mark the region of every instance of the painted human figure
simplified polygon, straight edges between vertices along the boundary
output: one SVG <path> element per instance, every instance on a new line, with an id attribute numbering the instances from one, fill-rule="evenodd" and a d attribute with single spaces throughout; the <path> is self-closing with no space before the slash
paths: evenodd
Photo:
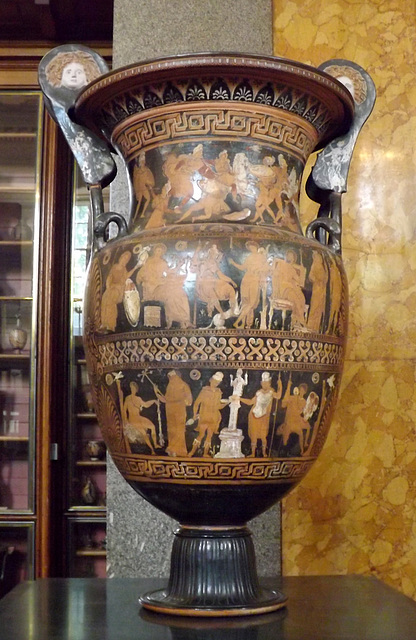
<path id="1" fill-rule="evenodd" d="M 49 83 L 54 87 L 68 89 L 72 91 L 78 91 L 89 82 L 101 75 L 102 73 L 92 55 L 85 51 L 81 50 L 75 50 L 73 51 L 63 51 L 54 56 L 48 64 L 45 70 L 46 77 Z"/>
<path id="2" fill-rule="evenodd" d="M 111 267 L 106 279 L 106 286 L 101 298 L 101 322 L 100 331 L 114 331 L 116 327 L 118 315 L 118 304 L 122 302 L 127 281 L 136 269 L 137 266 L 127 271 L 127 265 L 131 257 L 131 251 L 126 251 L 121 254 L 116 263 Z"/>
<path id="3" fill-rule="evenodd" d="M 270 416 L 274 400 L 279 401 L 282 395 L 282 383 L 279 375 L 276 391 L 272 386 L 271 376 L 268 372 L 264 372 L 261 377 L 261 387 L 251 399 L 241 398 L 241 402 L 252 407 L 250 410 L 248 418 L 248 434 L 251 444 L 251 453 L 254 458 L 259 441 L 260 443 L 260 453 L 261 457 L 265 456 L 267 452 L 267 438 L 270 426 Z"/>
<path id="4" fill-rule="evenodd" d="M 186 273 L 181 273 L 183 262 L 174 267 L 170 267 L 164 257 L 166 253 L 167 249 L 166 245 L 159 243 L 154 246 L 152 252 L 138 272 L 136 278 L 136 283 L 142 287 L 142 299 L 145 301 L 159 301 L 164 305 L 168 329 L 175 320 L 182 328 L 191 326 L 189 301 L 184 288 L 184 282 L 186 278 Z"/>
<path id="5" fill-rule="evenodd" d="M 234 197 L 237 195 L 237 189 L 236 178 L 232 169 L 227 150 L 222 150 L 219 154 L 218 158 L 214 162 L 214 167 L 216 174 L 216 180 L 220 183 L 224 185 L 229 188 Z"/>
<path id="6" fill-rule="evenodd" d="M 233 393 L 230 399 L 230 410 L 228 428 L 233 430 L 237 428 L 237 421 L 238 411 L 241 405 L 240 403 L 240 399 L 243 393 L 243 389 L 248 383 L 248 377 L 247 373 L 243 377 L 243 370 L 239 367 L 234 378 L 232 374 L 230 377 L 230 382 L 233 389 Z"/>
<path id="7" fill-rule="evenodd" d="M 168 155 L 163 165 L 163 170 L 170 184 L 169 196 L 178 200 L 176 207 L 184 207 L 192 197 L 194 193 L 194 175 L 197 171 L 201 176 L 213 177 L 213 173 L 203 156 L 203 144 L 198 144 L 191 153 L 178 155 L 171 153 Z"/>
<path id="8" fill-rule="evenodd" d="M 308 279 L 312 285 L 312 292 L 307 322 L 307 326 L 311 331 L 318 332 L 322 329 L 322 321 L 324 317 L 326 308 L 326 295 L 328 279 L 328 270 L 322 254 L 316 251 L 314 251 L 311 268 L 308 275 Z"/>
<path id="9" fill-rule="evenodd" d="M 276 159 L 272 156 L 267 156 L 263 158 L 262 164 L 254 165 L 250 165 L 250 173 L 256 177 L 258 181 L 258 196 L 255 204 L 256 212 L 253 221 L 262 220 L 265 212 L 267 212 L 274 219 L 275 215 L 270 207 L 273 202 L 275 197 L 275 193 L 273 189 L 275 185 L 277 177 L 273 167 Z"/>
<path id="10" fill-rule="evenodd" d="M 168 194 L 170 189 L 170 184 L 168 181 L 162 188 L 161 193 L 153 196 L 152 203 L 152 210 L 145 226 L 146 229 L 152 228 L 156 228 L 161 227 L 165 225 L 165 220 L 164 216 L 169 210 L 168 204 L 169 202 L 169 198 Z"/>
<path id="11" fill-rule="evenodd" d="M 199 212 L 199 215 L 191 220 L 208 220 L 215 216 L 229 212 L 230 208 L 224 199 L 229 191 L 227 187 L 215 179 L 209 179 L 203 176 L 197 183 L 201 191 L 201 198 L 188 208 L 178 221 L 181 222 L 190 217 L 194 213 Z"/>
<path id="12" fill-rule="evenodd" d="M 141 151 L 134 167 L 133 172 L 133 187 L 137 203 L 136 210 L 133 219 L 135 220 L 138 216 L 140 212 L 145 212 L 148 205 L 152 198 L 155 184 L 155 180 L 152 172 L 146 164 L 145 152 Z"/>
<path id="13" fill-rule="evenodd" d="M 249 254 L 244 260 L 242 264 L 237 263 L 232 259 L 229 260 L 230 264 L 244 273 L 240 286 L 241 306 L 240 312 L 238 317 L 234 323 L 234 327 L 239 328 L 249 328 L 253 327 L 254 321 L 254 312 L 260 302 L 261 296 L 263 308 L 266 304 L 265 294 L 266 284 L 266 280 L 270 269 L 267 257 L 267 253 L 259 247 L 258 243 L 253 241 L 248 241 L 246 244 Z"/>
<path id="14" fill-rule="evenodd" d="M 304 327 L 305 323 L 305 297 L 302 288 L 304 284 L 305 276 L 305 268 L 297 263 L 296 251 L 289 249 L 286 253 L 285 260 L 278 258 L 274 259 L 272 267 L 272 297 L 275 301 L 279 299 L 289 302 L 292 310 L 292 326 Z"/>
<path id="15" fill-rule="evenodd" d="M 282 408 L 286 410 L 284 422 L 278 428 L 276 433 L 282 436 L 284 446 L 288 445 L 290 434 L 298 435 L 301 455 L 305 453 L 305 445 L 308 440 L 310 431 L 310 423 L 305 419 L 304 414 L 306 403 L 305 395 L 309 389 L 306 384 L 302 383 L 291 392 L 292 386 L 292 380 L 290 375 L 285 394 L 282 401 Z"/>
<path id="16" fill-rule="evenodd" d="M 168 382 L 164 396 L 158 393 L 158 399 L 165 404 L 168 443 L 166 451 L 169 456 L 187 456 L 188 452 L 187 450 L 185 437 L 187 414 L 187 407 L 192 406 L 192 395 L 190 387 L 181 377 L 179 372 L 172 370 L 168 372 Z"/>
<path id="17" fill-rule="evenodd" d="M 221 316 L 225 316 L 220 301 L 229 301 L 230 307 L 234 312 L 238 313 L 237 297 L 236 290 L 237 286 L 235 282 L 221 270 L 220 266 L 222 254 L 214 243 L 207 250 L 203 250 L 199 244 L 192 258 L 190 266 L 190 270 L 196 273 L 196 281 L 195 288 L 198 299 L 207 304 L 207 312 L 210 317 L 215 309 Z"/>
<path id="18" fill-rule="evenodd" d="M 158 445 L 156 433 L 156 429 L 152 421 L 140 414 L 143 408 L 147 408 L 157 403 L 157 399 L 153 399 L 145 402 L 138 394 L 138 385 L 133 380 L 130 384 L 130 389 L 131 393 L 125 399 L 123 405 L 123 429 L 127 440 L 131 443 L 145 443 L 150 449 L 153 455 L 155 453 L 155 449 Z"/>
<path id="19" fill-rule="evenodd" d="M 229 402 L 229 400 L 222 400 L 222 391 L 218 388 L 223 379 L 223 372 L 217 372 L 210 377 L 209 385 L 202 388 L 193 406 L 193 412 L 194 420 L 198 419 L 197 436 L 194 441 L 189 455 L 193 456 L 204 441 L 204 448 L 203 455 L 207 456 L 212 445 L 212 438 L 218 432 L 221 421 L 221 411 Z"/>

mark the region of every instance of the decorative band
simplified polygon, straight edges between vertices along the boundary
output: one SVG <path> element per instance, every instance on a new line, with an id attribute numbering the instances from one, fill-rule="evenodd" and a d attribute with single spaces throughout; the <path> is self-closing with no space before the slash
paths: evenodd
<path id="1" fill-rule="evenodd" d="M 317 370 L 321 368 L 331 372 L 339 371 L 342 364 L 344 350 L 341 341 L 337 342 L 315 339 L 241 336 L 231 335 L 206 335 L 202 336 L 188 335 L 161 335 L 154 334 L 143 337 L 120 339 L 120 335 L 113 339 L 106 336 L 105 341 L 97 345 L 102 372 L 132 368 L 147 368 L 151 362 L 152 366 L 172 366 L 172 362 L 185 366 L 223 366 L 227 368 L 239 367 L 272 369 L 277 370 L 289 366 L 305 370 Z"/>
<path id="2" fill-rule="evenodd" d="M 316 143 L 317 136 L 312 129 L 302 125 L 298 117 L 293 114 L 272 114 L 268 108 L 266 113 L 246 107 L 244 111 L 236 108 L 215 109 L 211 107 L 202 113 L 200 105 L 192 105 L 186 108 L 182 105 L 169 105 L 169 113 L 159 113 L 153 117 L 136 115 L 130 126 L 125 123 L 118 136 L 118 130 L 114 132 L 115 141 L 120 146 L 127 161 L 138 154 L 142 148 L 148 149 L 167 142 L 177 141 L 203 140 L 208 135 L 228 140 L 247 138 L 291 152 L 305 162 Z"/>
<path id="3" fill-rule="evenodd" d="M 118 454 L 113 452 L 112 457 L 119 470 L 128 480 L 143 482 L 196 483 L 203 484 L 231 484 L 235 482 L 253 484 L 266 481 L 275 483 L 292 481 L 301 479 L 309 470 L 316 458 L 302 459 L 291 459 L 255 460 L 249 459 L 228 461 L 224 460 L 196 460 L 164 458 L 157 458 L 125 454 Z"/>

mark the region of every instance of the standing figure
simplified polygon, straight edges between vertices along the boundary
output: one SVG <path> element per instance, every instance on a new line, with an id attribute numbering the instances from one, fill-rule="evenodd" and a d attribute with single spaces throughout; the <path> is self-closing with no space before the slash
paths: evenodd
<path id="1" fill-rule="evenodd" d="M 312 292 L 307 323 L 307 327 L 312 331 L 319 332 L 322 326 L 322 321 L 325 315 L 326 299 L 326 294 L 328 279 L 328 271 L 322 254 L 318 252 L 314 252 L 311 268 L 307 279 L 312 283 Z"/>
<path id="2" fill-rule="evenodd" d="M 273 389 L 271 383 L 271 375 L 267 372 L 263 372 L 261 379 L 261 387 L 256 393 L 254 397 L 250 399 L 241 398 L 242 403 L 253 406 L 250 410 L 248 418 L 248 433 L 251 443 L 252 456 L 255 456 L 258 441 L 260 441 L 261 453 L 261 457 L 265 456 L 267 452 L 267 438 L 270 424 L 270 416 L 273 404 L 273 400 L 280 400 L 282 393 L 282 383 L 279 375 L 276 391 Z"/>
<path id="3" fill-rule="evenodd" d="M 209 385 L 202 388 L 193 406 L 193 414 L 194 420 L 198 419 L 197 436 L 194 441 L 189 455 L 192 457 L 201 445 L 205 436 L 203 456 L 207 456 L 212 444 L 212 437 L 218 432 L 221 421 L 221 411 L 229 402 L 229 400 L 223 400 L 221 391 L 218 387 L 223 379 L 223 372 L 217 372 L 210 378 Z"/>
<path id="4" fill-rule="evenodd" d="M 127 440 L 131 443 L 140 443 L 144 442 L 150 449 L 153 455 L 155 453 L 155 449 L 158 445 L 155 426 L 149 419 L 141 415 L 142 409 L 147 408 L 157 403 L 156 399 L 145 401 L 138 395 L 138 386 L 136 382 L 132 381 L 130 385 L 131 394 L 126 397 L 123 404 L 122 416 L 123 418 L 123 429 Z"/>
<path id="5" fill-rule="evenodd" d="M 220 183 L 228 187 L 235 198 L 237 194 L 237 189 L 236 178 L 232 169 L 227 150 L 222 150 L 219 154 L 218 158 L 214 162 L 214 167 L 216 174 L 216 180 Z"/>
<path id="6" fill-rule="evenodd" d="M 172 370 L 167 373 L 169 379 L 164 396 L 158 393 L 158 399 L 165 404 L 167 429 L 168 445 L 166 451 L 169 456 L 188 456 L 185 438 L 187 411 L 187 407 L 192 406 L 192 394 L 189 385 L 183 380 L 178 372 Z"/>
<path id="7" fill-rule="evenodd" d="M 137 265 L 129 271 L 126 268 L 131 256 L 131 251 L 126 251 L 121 254 L 118 260 L 111 268 L 106 279 L 106 287 L 102 295 L 101 304 L 101 322 L 100 331 L 114 331 L 117 323 L 118 311 L 117 305 L 123 301 L 123 297 L 127 281 L 136 269 Z"/>
<path id="8" fill-rule="evenodd" d="M 238 411 L 240 407 L 240 399 L 243 393 L 243 389 L 248 383 L 248 377 L 247 372 L 243 378 L 243 371 L 240 367 L 236 373 L 235 379 L 231 374 L 230 379 L 231 385 L 233 389 L 233 393 L 230 399 L 230 411 L 228 429 L 236 430 L 237 426 L 237 421 Z"/>
<path id="9" fill-rule="evenodd" d="M 133 172 L 133 188 L 137 203 L 136 209 L 133 217 L 133 221 L 138 217 L 140 212 L 145 212 L 148 205 L 152 198 L 155 184 L 155 180 L 152 172 L 149 167 L 146 166 L 145 152 L 141 151 L 134 167 Z"/>
<path id="10" fill-rule="evenodd" d="M 303 327 L 305 324 L 305 308 L 306 303 L 304 294 L 302 290 L 305 279 L 305 268 L 301 265 L 297 264 L 297 257 L 295 251 L 289 249 L 286 253 L 285 260 L 278 258 L 274 259 L 272 267 L 272 299 L 288 302 L 292 311 L 292 326 L 297 327 Z"/>
<path id="11" fill-rule="evenodd" d="M 262 219 L 265 212 L 269 213 L 269 214 L 274 221 L 275 215 L 270 206 L 273 202 L 275 198 L 275 192 L 274 188 L 277 178 L 274 168 L 275 158 L 272 156 L 265 156 L 261 165 L 250 165 L 250 171 L 258 180 L 258 196 L 255 204 L 256 212 L 252 222 Z"/>
<path id="12" fill-rule="evenodd" d="M 234 323 L 234 327 L 239 328 L 251 328 L 254 323 L 254 312 L 258 305 L 262 295 L 262 305 L 265 309 L 266 303 L 266 282 L 269 271 L 269 266 L 266 252 L 254 241 L 249 241 L 245 244 L 249 252 L 242 264 L 238 264 L 232 259 L 229 260 L 230 264 L 241 271 L 245 272 L 240 285 L 241 307 L 239 315 Z"/>
<path id="13" fill-rule="evenodd" d="M 276 432 L 283 437 L 283 445 L 287 446 L 291 434 L 298 435 L 301 454 L 303 456 L 305 449 L 305 444 L 309 438 L 310 428 L 310 424 L 304 417 L 304 412 L 307 402 L 305 398 L 308 388 L 306 384 L 302 383 L 291 392 L 292 384 L 291 376 L 290 375 L 284 398 L 282 401 L 282 408 L 286 409 L 285 419 Z"/>

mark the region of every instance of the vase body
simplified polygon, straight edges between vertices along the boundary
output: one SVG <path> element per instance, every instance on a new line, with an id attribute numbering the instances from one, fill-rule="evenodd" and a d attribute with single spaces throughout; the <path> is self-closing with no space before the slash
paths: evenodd
<path id="1" fill-rule="evenodd" d="M 106 443 L 121 474 L 143 496 L 186 528 L 240 528 L 287 493 L 307 473 L 324 444 L 337 398 L 343 362 L 347 321 L 347 285 L 340 256 L 315 240 L 303 237 L 299 214 L 299 192 L 304 164 L 312 151 L 348 129 L 352 111 L 352 97 L 337 81 L 311 68 L 282 60 L 220 55 L 178 57 L 113 71 L 86 88 L 78 99 L 75 111 L 77 120 L 104 136 L 124 158 L 131 180 L 131 211 L 128 234 L 111 241 L 94 254 L 89 270 L 85 314 L 85 348 L 94 401 Z"/>

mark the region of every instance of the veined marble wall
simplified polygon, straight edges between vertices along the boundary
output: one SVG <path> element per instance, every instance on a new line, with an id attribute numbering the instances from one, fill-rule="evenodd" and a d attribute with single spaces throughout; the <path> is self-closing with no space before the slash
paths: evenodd
<path id="1" fill-rule="evenodd" d="M 332 58 L 349 58 L 368 70 L 376 85 L 378 97 L 375 108 L 358 141 L 349 180 L 349 191 L 344 197 L 344 216 L 343 253 L 350 285 L 350 330 L 342 392 L 334 421 L 324 450 L 310 474 L 284 502 L 283 535 L 283 570 L 285 574 L 328 574 L 351 573 L 372 574 L 416 598 L 416 188 L 416 10 L 414 0 L 274 0 L 274 54 L 316 65 Z M 314 215 L 315 209 L 304 197 L 305 225 Z"/>

